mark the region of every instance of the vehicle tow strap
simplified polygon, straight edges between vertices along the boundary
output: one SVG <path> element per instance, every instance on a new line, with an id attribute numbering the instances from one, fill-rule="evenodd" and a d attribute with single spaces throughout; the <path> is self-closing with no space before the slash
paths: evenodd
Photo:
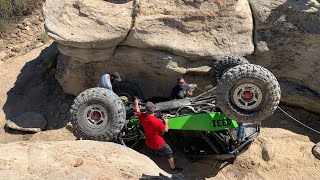
<path id="1" fill-rule="evenodd" d="M 199 112 L 195 110 L 194 107 L 190 106 L 182 106 L 184 107 L 180 107 L 177 111 L 176 114 L 172 115 L 173 114 L 166 114 L 162 117 L 164 118 L 167 117 L 171 117 L 172 118 L 178 116 L 179 111 L 182 109 L 187 108 L 191 110 L 195 113 L 197 113 Z"/>

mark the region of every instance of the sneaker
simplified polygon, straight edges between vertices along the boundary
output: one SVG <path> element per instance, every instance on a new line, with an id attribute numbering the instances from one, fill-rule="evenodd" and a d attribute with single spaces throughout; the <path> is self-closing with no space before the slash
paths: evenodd
<path id="1" fill-rule="evenodd" d="M 183 168 L 177 167 L 173 168 L 175 169 L 171 169 L 172 173 L 179 173 L 183 172 Z"/>

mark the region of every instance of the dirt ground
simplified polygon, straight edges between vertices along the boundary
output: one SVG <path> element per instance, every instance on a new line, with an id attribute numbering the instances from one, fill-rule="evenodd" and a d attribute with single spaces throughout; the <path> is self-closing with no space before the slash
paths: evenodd
<path id="1" fill-rule="evenodd" d="M 64 94 L 61 88 L 54 79 L 54 59 L 56 55 L 56 49 L 50 42 L 41 47 L 33 50 L 25 55 L 14 58 L 0 64 L 0 108 L 0 143 L 5 143 L 17 141 L 55 141 L 74 140 L 76 139 L 70 131 L 65 128 L 69 115 L 63 110 L 59 109 L 62 104 L 71 104 L 73 97 Z M 278 110 L 274 114 L 261 124 L 263 127 L 260 135 L 249 149 L 243 154 L 237 157 L 233 164 L 215 160 L 208 156 L 198 161 L 194 162 L 189 160 L 180 152 L 176 151 L 175 155 L 178 166 L 182 166 L 184 169 L 183 175 L 188 179 L 319 179 L 320 175 L 320 160 L 318 160 L 312 155 L 311 150 L 315 143 L 320 142 L 320 135 L 312 132 L 302 127 Z M 35 111 L 43 113 L 48 121 L 47 131 L 35 134 L 27 134 L 3 128 L 6 120 L 16 116 L 25 111 Z M 284 109 L 298 119 L 312 127 L 319 130 L 320 124 L 320 117 L 303 110 L 289 107 L 283 106 Z M 264 161 L 261 155 L 262 143 L 267 140 L 273 142 L 274 146 L 274 158 L 268 162 Z M 166 160 L 142 149 L 140 152 L 145 154 L 155 161 L 158 166 L 168 172 L 168 165 Z"/>

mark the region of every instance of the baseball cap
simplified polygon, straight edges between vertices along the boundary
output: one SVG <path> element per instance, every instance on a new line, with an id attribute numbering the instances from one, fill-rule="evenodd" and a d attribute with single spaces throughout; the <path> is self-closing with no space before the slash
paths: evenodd
<path id="1" fill-rule="evenodd" d="M 152 102 L 148 101 L 146 104 L 146 109 L 148 112 L 152 112 L 153 113 L 156 109 L 155 103 L 154 105 Z"/>
<path id="2" fill-rule="evenodd" d="M 110 75 L 114 77 L 116 81 L 121 81 L 122 80 L 120 76 L 120 73 L 116 72 L 114 72 Z"/>

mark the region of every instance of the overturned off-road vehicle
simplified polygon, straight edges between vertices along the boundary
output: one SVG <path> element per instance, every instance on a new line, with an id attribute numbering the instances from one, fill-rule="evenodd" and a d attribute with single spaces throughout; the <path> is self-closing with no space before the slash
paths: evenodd
<path id="1" fill-rule="evenodd" d="M 263 67 L 249 63 L 245 58 L 237 56 L 227 56 L 215 61 L 210 72 L 210 76 L 213 87 L 195 97 L 156 103 L 156 116 L 160 118 L 164 116 L 169 117 L 169 129 L 168 138 L 182 147 L 185 153 L 191 155 L 212 155 L 224 159 L 232 158 L 247 149 L 260 132 L 260 122 L 270 116 L 276 109 L 280 100 L 280 87 L 278 81 L 272 73 Z M 132 148 L 144 139 L 143 129 L 140 125 L 132 103 L 123 103 L 117 94 L 122 95 L 129 94 L 125 92 L 119 92 L 115 93 L 103 88 L 92 88 L 84 91 L 77 96 L 71 109 L 73 127 L 74 127 L 76 135 L 83 139 L 110 141 L 117 137 L 119 133 L 123 135 L 123 143 Z M 144 103 L 140 103 L 141 109 L 144 110 Z M 140 92 L 136 92 L 137 96 L 142 96 Z M 131 90 L 130 97 L 134 91 Z M 123 91 L 127 91 L 124 87 Z"/>

